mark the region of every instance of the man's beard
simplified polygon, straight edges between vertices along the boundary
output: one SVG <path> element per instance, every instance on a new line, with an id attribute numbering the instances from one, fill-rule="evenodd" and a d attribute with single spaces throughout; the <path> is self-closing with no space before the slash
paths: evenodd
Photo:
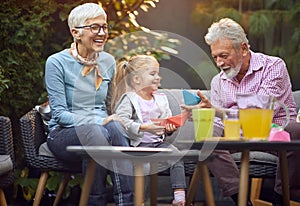
<path id="1" fill-rule="evenodd" d="M 233 68 L 234 67 L 230 67 L 229 72 L 224 72 L 224 73 L 228 79 L 231 79 L 237 76 L 240 70 L 242 65 L 242 61 L 239 61 L 238 65 L 237 66 Z M 223 70 L 222 67 L 221 69 Z"/>

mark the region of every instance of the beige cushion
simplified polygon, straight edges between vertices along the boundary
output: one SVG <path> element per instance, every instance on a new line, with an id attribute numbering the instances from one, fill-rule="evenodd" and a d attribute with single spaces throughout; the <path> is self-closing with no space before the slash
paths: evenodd
<path id="1" fill-rule="evenodd" d="M 40 145 L 39 150 L 39 155 L 45 156 L 54 157 L 53 153 L 51 152 L 47 145 L 47 142 L 44 142 L 44 143 Z"/>

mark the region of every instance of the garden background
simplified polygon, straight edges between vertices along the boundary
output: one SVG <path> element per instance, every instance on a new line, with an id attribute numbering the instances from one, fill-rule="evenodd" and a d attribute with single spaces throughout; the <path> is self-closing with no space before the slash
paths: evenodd
<path id="1" fill-rule="evenodd" d="M 17 163 L 16 182 L 9 194 L 11 203 L 19 195 L 23 196 L 26 201 L 31 201 L 37 179 L 30 177 L 30 172 L 22 158 L 22 145 L 19 135 L 19 118 L 36 105 L 47 101 L 47 95 L 44 84 L 44 66 L 47 57 L 56 52 L 69 47 L 72 40 L 68 30 L 66 19 L 69 12 L 73 7 L 84 2 L 94 2 L 102 4 L 108 15 L 108 20 L 110 27 L 110 37 L 105 49 L 118 59 L 140 53 L 146 53 L 155 55 L 166 72 L 162 74 L 162 88 L 190 88 L 209 89 L 207 82 L 218 72 L 210 58 L 210 51 L 203 38 L 210 24 L 214 21 L 223 17 L 230 17 L 239 22 L 246 29 L 252 50 L 278 56 L 286 61 L 288 70 L 292 80 L 293 90 L 300 90 L 300 0 L 294 0 L 142 0 L 103 0 L 99 1 L 49 0 L 0 0 L 0 6 L 0 106 L 0 115 L 8 116 L 12 121 Z M 183 59 L 178 57 L 180 49 L 186 46 L 186 42 L 201 49 L 206 56 L 206 62 L 199 61 L 194 64 L 189 64 Z M 180 81 L 167 81 L 170 72 L 179 77 Z M 55 189 L 57 182 L 52 180 L 52 185 L 47 184 L 48 188 Z M 193 55 L 194 50 L 185 49 L 186 55 Z"/>

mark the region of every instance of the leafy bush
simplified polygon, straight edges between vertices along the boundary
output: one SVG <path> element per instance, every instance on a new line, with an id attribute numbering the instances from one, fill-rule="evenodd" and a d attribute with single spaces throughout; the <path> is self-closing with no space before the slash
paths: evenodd
<path id="1" fill-rule="evenodd" d="M 50 24 L 53 20 L 51 14 L 55 12 L 56 6 L 50 1 L 41 1 L 37 0 L 27 1 L 9 0 L 11 1 L 5 1 L 0 4 L 0 34 L 2 42 L 0 46 L 0 74 L 1 84 L 0 97 L 1 103 L 0 114 L 11 117 L 13 119 L 17 119 L 31 108 L 32 108 L 32 105 L 36 104 L 43 91 L 43 75 L 44 61 L 43 54 L 45 54 L 44 49 L 44 44 L 51 34 Z"/>

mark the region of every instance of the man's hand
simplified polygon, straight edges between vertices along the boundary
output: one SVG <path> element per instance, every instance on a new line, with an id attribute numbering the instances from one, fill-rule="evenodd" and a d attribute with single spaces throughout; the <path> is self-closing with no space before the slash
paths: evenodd
<path id="1" fill-rule="evenodd" d="M 185 104 L 180 105 L 182 109 L 189 112 L 193 109 L 204 108 L 212 108 L 212 104 L 211 103 L 208 99 L 204 94 L 202 94 L 200 90 L 197 90 L 197 95 L 201 98 L 201 102 L 200 100 L 199 104 L 195 105 L 183 105 Z"/>

